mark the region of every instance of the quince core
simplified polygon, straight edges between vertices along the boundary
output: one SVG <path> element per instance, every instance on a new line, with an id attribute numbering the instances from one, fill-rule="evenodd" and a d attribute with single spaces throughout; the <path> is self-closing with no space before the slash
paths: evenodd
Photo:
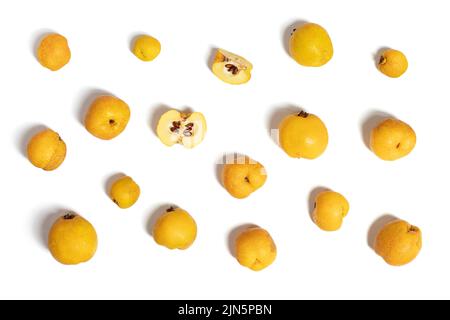
<path id="1" fill-rule="evenodd" d="M 227 83 L 237 85 L 246 83 L 250 80 L 251 76 L 251 72 L 253 67 L 251 63 L 244 58 L 240 56 L 225 50 L 221 49 L 217 49 L 212 65 L 212 71 L 218 78 Z"/>
<path id="2" fill-rule="evenodd" d="M 167 146 L 172 146 L 176 144 L 180 144 L 187 148 L 193 148 L 202 142 L 207 130 L 206 120 L 202 113 L 197 112 L 191 113 L 185 113 L 174 110 L 170 110 L 163 114 L 160 119 L 157 126 L 157 135 L 163 144 Z"/>

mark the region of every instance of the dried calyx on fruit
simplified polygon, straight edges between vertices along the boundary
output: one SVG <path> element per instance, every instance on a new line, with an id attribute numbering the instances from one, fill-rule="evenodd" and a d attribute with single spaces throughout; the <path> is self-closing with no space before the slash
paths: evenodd
<path id="1" fill-rule="evenodd" d="M 235 54 L 222 49 L 217 49 L 212 66 L 212 70 L 215 75 L 220 79 L 225 82 L 232 84 L 241 84 L 245 83 L 249 81 L 251 77 L 251 71 L 253 67 L 251 63 L 244 58 Z"/>
<path id="2" fill-rule="evenodd" d="M 170 110 L 162 115 L 158 123 L 157 130 L 157 134 L 160 139 L 165 145 L 170 146 L 177 144 L 181 144 L 188 148 L 192 148 L 202 142 L 207 129 L 204 115 L 198 112 L 190 113 L 183 113 L 176 110 Z"/>
<path id="3" fill-rule="evenodd" d="M 281 148 L 291 157 L 295 158 L 314 159 L 320 156 L 326 149 L 328 142 L 328 132 L 326 127 L 320 118 L 313 114 L 308 113 L 304 111 L 300 111 L 299 113 L 289 115 L 282 120 L 279 126 L 279 140 Z"/>
<path id="4" fill-rule="evenodd" d="M 299 112 L 297 116 L 304 118 L 307 118 L 309 115 L 310 114 L 306 112 L 302 110 L 302 111 Z"/>
<path id="5" fill-rule="evenodd" d="M 74 219 L 77 215 L 76 213 L 69 211 L 63 216 L 64 221 L 65 220 L 69 220 Z"/>
<path id="6" fill-rule="evenodd" d="M 381 54 L 378 61 L 378 67 L 381 72 L 386 75 L 392 78 L 397 78 L 403 75 L 407 71 L 408 67 L 408 61 L 405 55 L 400 51 L 392 49 L 385 49 Z"/>

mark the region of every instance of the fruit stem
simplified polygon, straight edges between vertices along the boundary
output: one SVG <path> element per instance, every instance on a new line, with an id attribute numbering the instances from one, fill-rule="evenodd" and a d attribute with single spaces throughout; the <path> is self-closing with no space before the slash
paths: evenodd
<path id="1" fill-rule="evenodd" d="M 181 112 L 181 117 L 183 120 L 184 121 L 190 117 L 192 113 L 187 112 L 183 112 L 182 114 Z"/>
<path id="2" fill-rule="evenodd" d="M 165 211 L 169 212 L 171 212 L 175 211 L 175 208 L 173 206 L 171 206 Z"/>
<path id="3" fill-rule="evenodd" d="M 70 220 L 75 218 L 76 216 L 77 215 L 72 212 L 70 212 L 66 214 L 63 216 L 64 221 L 65 220 Z"/>
<path id="4" fill-rule="evenodd" d="M 379 62 L 380 65 L 384 65 L 387 61 L 386 57 L 382 56 L 381 55 Z"/>
<path id="5" fill-rule="evenodd" d="M 302 110 L 302 112 L 301 110 L 298 114 L 299 117 L 307 118 L 309 115 L 310 114 L 306 112 Z"/>
<path id="6" fill-rule="evenodd" d="M 418 227 L 414 226 L 410 226 L 408 232 L 415 233 L 419 231 Z"/>

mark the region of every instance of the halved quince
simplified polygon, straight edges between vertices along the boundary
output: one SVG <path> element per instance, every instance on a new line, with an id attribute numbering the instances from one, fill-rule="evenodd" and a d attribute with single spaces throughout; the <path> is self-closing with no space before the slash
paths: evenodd
<path id="1" fill-rule="evenodd" d="M 217 49 L 216 55 L 212 64 L 212 71 L 218 78 L 227 83 L 232 84 L 243 84 L 249 81 L 251 77 L 251 71 L 253 67 L 251 63 L 244 58 L 235 54 L 222 49 Z"/>
<path id="2" fill-rule="evenodd" d="M 162 115 L 157 126 L 157 136 L 160 138 L 161 142 L 168 146 L 172 146 L 175 144 L 181 144 L 187 148 L 193 148 L 203 141 L 207 128 L 205 119 L 202 113 L 197 112 L 191 113 L 185 113 L 174 110 L 170 110 Z"/>

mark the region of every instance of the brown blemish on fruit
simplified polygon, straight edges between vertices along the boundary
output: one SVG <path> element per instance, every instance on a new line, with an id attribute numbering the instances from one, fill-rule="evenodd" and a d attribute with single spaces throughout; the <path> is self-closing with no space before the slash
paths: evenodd
<path id="1" fill-rule="evenodd" d="M 116 125 L 116 121 L 114 119 L 110 119 L 109 122 L 110 125 L 112 126 Z"/>
<path id="2" fill-rule="evenodd" d="M 245 177 L 245 181 L 248 183 L 250 183 L 250 181 L 248 177 Z"/>
<path id="3" fill-rule="evenodd" d="M 397 150 L 398 148 L 399 150 L 401 143 L 398 143 L 396 146 Z"/>
<path id="4" fill-rule="evenodd" d="M 411 225 L 408 230 L 408 233 L 415 233 L 419 231 L 419 228 L 415 226 Z"/>

